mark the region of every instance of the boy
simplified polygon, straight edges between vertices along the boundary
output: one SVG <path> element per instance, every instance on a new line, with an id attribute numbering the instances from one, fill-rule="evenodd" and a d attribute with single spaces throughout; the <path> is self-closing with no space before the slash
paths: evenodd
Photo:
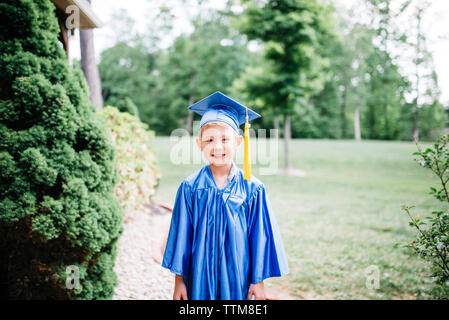
<path id="1" fill-rule="evenodd" d="M 249 179 L 235 164 L 232 159 L 243 139 L 239 132 L 239 125 L 261 116 L 219 92 L 215 93 L 192 105 L 190 109 L 202 115 L 199 136 L 195 141 L 209 163 L 183 181 L 178 190 L 174 206 L 169 234 L 162 264 L 167 269 L 176 274 L 173 299 L 253 299 L 265 299 L 263 280 L 270 277 L 281 276 L 289 272 L 282 242 L 277 224 L 263 184 L 252 175 Z"/>

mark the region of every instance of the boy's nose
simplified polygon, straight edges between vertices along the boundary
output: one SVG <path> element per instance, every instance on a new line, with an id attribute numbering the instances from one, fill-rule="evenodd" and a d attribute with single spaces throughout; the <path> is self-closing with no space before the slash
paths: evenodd
<path id="1" fill-rule="evenodd" d="M 217 140 L 216 139 L 213 143 L 213 148 L 216 149 L 218 149 L 216 148 L 222 149 L 223 145 L 223 143 L 221 141 Z"/>

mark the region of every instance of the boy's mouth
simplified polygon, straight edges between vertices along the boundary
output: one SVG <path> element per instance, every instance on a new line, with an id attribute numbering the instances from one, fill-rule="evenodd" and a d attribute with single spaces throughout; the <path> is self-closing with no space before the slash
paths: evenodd
<path id="1" fill-rule="evenodd" d="M 212 154 L 211 156 L 215 158 L 222 158 L 226 156 L 226 154 Z"/>

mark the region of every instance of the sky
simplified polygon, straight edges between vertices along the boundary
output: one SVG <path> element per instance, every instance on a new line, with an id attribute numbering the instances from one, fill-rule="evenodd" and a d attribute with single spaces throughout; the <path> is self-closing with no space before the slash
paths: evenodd
<path id="1" fill-rule="evenodd" d="M 151 21 L 152 13 L 163 3 L 172 7 L 177 22 L 174 28 L 174 35 L 191 30 L 188 20 L 196 8 L 192 6 L 177 7 L 178 0 L 132 0 L 127 1 L 119 0 L 92 0 L 92 8 L 103 23 L 102 28 L 94 29 L 95 49 L 98 60 L 101 51 L 114 45 L 114 23 L 112 16 L 121 9 L 125 9 L 130 17 L 135 20 L 135 30 L 139 32 L 147 32 L 149 23 Z M 428 49 L 433 55 L 435 69 L 437 73 L 441 94 L 440 100 L 444 105 L 449 106 L 449 0 L 431 0 L 432 6 L 423 22 L 423 28 L 426 34 Z M 79 37 L 78 31 L 74 36 L 70 38 L 70 50 L 71 58 L 80 58 Z M 333 0 L 337 5 L 348 8 L 361 0 Z M 215 8 L 223 8 L 225 1 L 214 0 L 210 2 Z M 408 61 L 400 61 L 402 69 L 406 74 L 411 67 Z M 401 22 L 407 27 L 408 20 Z M 166 39 L 165 43 L 169 44 L 171 39 Z M 189 0 L 185 1 L 189 4 Z"/>

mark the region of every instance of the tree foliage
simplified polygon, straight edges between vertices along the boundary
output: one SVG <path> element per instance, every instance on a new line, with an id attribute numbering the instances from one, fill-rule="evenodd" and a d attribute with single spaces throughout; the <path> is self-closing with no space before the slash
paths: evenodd
<path id="1" fill-rule="evenodd" d="M 120 106 L 124 104 L 130 105 L 130 101 L 137 106 L 137 114 L 141 114 L 145 107 L 151 103 L 151 93 L 156 84 L 156 80 L 154 73 L 156 66 L 157 55 L 149 53 L 144 45 L 139 44 L 132 46 L 128 43 L 120 42 L 101 53 L 99 68 L 102 84 L 103 97 L 106 105 Z"/>
<path id="2" fill-rule="evenodd" d="M 272 129 L 274 124 L 283 124 L 283 116 L 289 115 L 291 124 L 291 136 L 295 138 L 322 138 L 351 139 L 357 136 L 357 123 L 361 139 L 411 140 L 414 117 L 418 117 L 421 139 L 434 139 L 447 124 L 447 117 L 439 100 L 438 80 L 434 69 L 427 63 L 429 73 L 423 78 L 429 85 L 421 94 L 422 99 L 417 110 L 410 100 L 415 86 L 397 61 L 408 59 L 391 48 L 413 42 L 413 35 L 396 26 L 409 1 L 405 0 L 396 13 L 391 10 L 390 0 L 363 0 L 351 13 L 335 8 L 326 1 L 313 0 L 301 1 L 296 0 L 274 1 L 245 0 L 238 3 L 244 9 L 241 13 L 233 9 L 235 2 L 229 1 L 227 9 L 221 11 L 204 7 L 197 8 L 201 14 L 194 15 L 190 21 L 192 31 L 187 30 L 178 35 L 165 47 L 156 44 L 169 34 L 176 21 L 168 6 L 162 5 L 159 12 L 152 13 L 156 21 L 148 34 L 131 31 L 134 24 L 131 18 L 122 16 L 118 20 L 122 25 L 117 31 L 120 42 L 103 52 L 100 67 L 105 99 L 109 104 L 118 105 L 118 100 L 130 98 L 138 108 L 141 119 L 159 134 L 169 134 L 176 128 L 188 128 L 192 118 L 186 107 L 217 90 L 227 93 L 261 113 L 263 117 L 253 122 L 253 128 Z M 359 18 L 358 10 L 364 10 L 364 20 Z M 428 63 L 432 59 L 427 52 L 425 58 Z M 200 6 L 204 6 L 209 2 L 204 0 Z"/>
<path id="3" fill-rule="evenodd" d="M 262 7 L 254 2 L 244 1 L 247 5 L 246 9 L 242 15 L 236 23 L 239 30 L 250 39 L 263 41 L 265 62 L 263 71 L 257 70 L 252 74 L 265 76 L 263 82 L 271 90 L 265 91 L 267 102 L 281 114 L 292 114 L 296 98 L 305 97 L 316 92 L 322 85 L 323 77 L 319 75 L 327 61 L 316 53 L 321 39 L 330 31 L 327 18 L 329 18 L 327 10 L 314 0 L 303 1 L 293 0 L 286 1 L 267 1 Z M 258 89 L 253 95 L 261 99 L 266 99 Z M 257 88 L 250 84 L 248 88 Z"/>

